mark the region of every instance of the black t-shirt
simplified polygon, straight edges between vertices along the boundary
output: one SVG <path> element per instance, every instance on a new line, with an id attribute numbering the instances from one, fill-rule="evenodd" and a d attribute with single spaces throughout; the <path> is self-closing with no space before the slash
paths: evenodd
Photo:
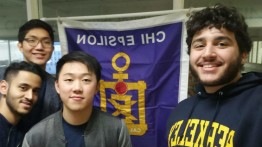
<path id="1" fill-rule="evenodd" d="M 65 135 L 66 140 L 67 142 L 66 147 L 85 147 L 84 136 L 84 131 L 87 124 L 87 123 L 80 125 L 72 125 L 68 123 L 63 119 L 63 127 Z"/>

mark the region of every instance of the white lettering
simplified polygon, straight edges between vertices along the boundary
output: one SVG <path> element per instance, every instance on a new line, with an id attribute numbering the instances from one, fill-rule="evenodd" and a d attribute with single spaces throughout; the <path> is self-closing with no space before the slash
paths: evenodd
<path id="1" fill-rule="evenodd" d="M 165 32 L 161 31 L 159 31 L 159 33 L 158 31 L 156 35 L 157 37 L 156 41 L 159 42 L 163 42 L 164 41 L 166 36 Z"/>
<path id="2" fill-rule="evenodd" d="M 126 38 L 127 44 L 127 46 L 135 45 L 134 38 L 134 36 L 132 35 L 126 36 L 127 40 Z"/>
<path id="3" fill-rule="evenodd" d="M 88 36 L 87 40 L 88 44 L 93 45 L 95 45 L 97 41 L 95 36 L 93 35 L 89 35 L 91 36 Z M 93 39 L 93 43 L 92 41 Z"/>
<path id="4" fill-rule="evenodd" d="M 86 42 L 86 35 L 83 35 L 82 37 L 79 35 L 77 35 L 77 44 L 80 44 L 82 41 L 82 44 L 85 44 Z"/>

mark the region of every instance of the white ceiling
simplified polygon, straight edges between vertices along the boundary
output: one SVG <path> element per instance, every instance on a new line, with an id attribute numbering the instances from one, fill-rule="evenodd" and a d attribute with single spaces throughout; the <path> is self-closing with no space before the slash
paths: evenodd
<path id="1" fill-rule="evenodd" d="M 154 11 L 171 10 L 173 9 L 173 0 L 42 0 L 43 6 L 43 17 L 54 17 L 61 16 L 59 17 L 80 16 L 100 15 L 111 14 L 121 14 L 125 13 L 146 12 Z M 207 0 L 184 0 L 184 8 L 197 7 L 203 7 L 213 5 L 219 2 L 228 5 L 237 7 L 245 16 L 249 20 L 255 21 L 251 24 L 256 26 L 255 28 L 251 28 L 250 31 L 254 38 L 262 40 L 262 33 L 261 29 L 262 23 L 262 1 L 260 0 Z M 23 24 L 27 19 L 26 0 L 0 0 L 0 39 L 16 39 L 16 37 L 19 26 Z"/>

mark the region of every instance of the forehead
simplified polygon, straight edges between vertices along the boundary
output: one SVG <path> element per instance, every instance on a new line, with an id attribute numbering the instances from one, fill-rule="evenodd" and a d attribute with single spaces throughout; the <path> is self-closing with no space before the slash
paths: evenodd
<path id="1" fill-rule="evenodd" d="M 87 73 L 91 73 L 88 68 L 87 65 L 84 64 L 80 62 L 74 61 L 72 62 L 68 62 L 63 65 L 60 71 L 60 75 L 59 76 L 67 73 L 76 74 Z"/>
<path id="2" fill-rule="evenodd" d="M 228 29 L 222 28 L 218 29 L 214 27 L 207 27 L 195 33 L 194 37 L 193 35 L 193 39 L 192 41 L 201 39 L 202 40 L 212 40 L 217 38 L 218 37 L 224 37 L 229 39 L 233 41 L 237 40 L 235 38 L 235 34 L 233 32 L 226 30 Z"/>
<path id="3" fill-rule="evenodd" d="M 46 37 L 50 38 L 49 34 L 45 29 L 41 28 L 34 28 L 30 30 L 29 30 L 26 35 L 27 37 L 31 37 L 44 38 L 48 38 Z"/>
<path id="4" fill-rule="evenodd" d="M 40 87 L 41 83 L 41 79 L 40 76 L 34 73 L 27 71 L 19 71 L 17 75 L 12 77 L 10 82 L 14 84 L 25 84 L 29 85 L 33 87 Z"/>

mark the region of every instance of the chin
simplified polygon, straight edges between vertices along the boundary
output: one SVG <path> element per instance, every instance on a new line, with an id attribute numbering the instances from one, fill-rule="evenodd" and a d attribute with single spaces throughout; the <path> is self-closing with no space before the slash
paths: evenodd
<path id="1" fill-rule="evenodd" d="M 81 108 L 77 107 L 79 108 L 77 108 L 76 107 L 68 109 L 71 111 L 81 111 L 85 109 Z"/>
<path id="2" fill-rule="evenodd" d="M 23 112 L 19 112 L 17 113 L 21 116 L 24 116 L 28 114 L 30 111 L 24 111 Z"/>

